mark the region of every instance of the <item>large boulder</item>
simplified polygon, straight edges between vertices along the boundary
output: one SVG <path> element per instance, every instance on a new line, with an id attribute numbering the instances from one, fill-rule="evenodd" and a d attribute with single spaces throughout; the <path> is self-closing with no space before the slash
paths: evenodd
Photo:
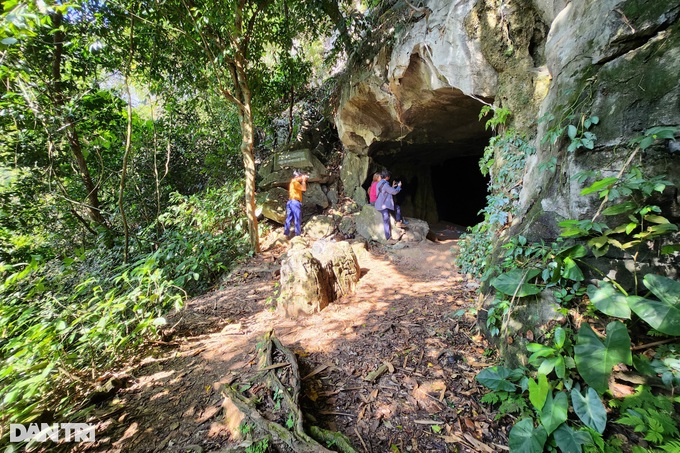
<path id="1" fill-rule="evenodd" d="M 332 236 L 335 232 L 336 228 L 336 218 L 331 215 L 317 215 L 310 218 L 304 226 L 304 234 L 313 239 L 320 239 Z"/>
<path id="2" fill-rule="evenodd" d="M 278 223 L 283 224 L 286 217 L 286 205 L 289 199 L 288 190 L 281 187 L 275 187 L 266 192 L 265 199 L 261 206 L 261 212 L 263 216 Z M 310 212 L 314 212 L 318 206 L 324 209 L 330 207 L 330 202 L 321 185 L 316 183 L 307 183 L 307 190 L 303 195 L 303 218 L 306 211 L 308 216 Z"/>
<path id="3" fill-rule="evenodd" d="M 310 250 L 302 238 L 294 238 L 291 242 L 291 247 L 282 259 L 280 276 L 281 290 L 279 308 L 285 316 L 294 317 L 316 313 L 338 298 L 353 292 L 360 277 L 360 268 L 354 251 L 350 244 L 344 241 L 336 242 L 325 240 L 315 241 Z"/>
<path id="4" fill-rule="evenodd" d="M 327 306 L 331 299 L 333 285 L 329 280 L 327 271 L 318 259 L 314 257 L 311 251 L 305 247 L 303 242 L 295 241 L 282 260 L 280 277 L 281 289 L 279 309 L 288 317 L 295 317 L 312 314 L 318 312 Z"/>
<path id="5" fill-rule="evenodd" d="M 354 216 L 354 220 L 356 233 L 366 239 L 376 241 L 382 243 L 386 242 L 382 218 L 382 214 L 371 205 L 364 205 L 360 213 Z M 427 222 L 423 220 L 411 218 L 406 218 L 408 224 L 402 227 L 398 227 L 394 217 L 390 216 L 391 231 L 391 235 L 393 239 L 403 242 L 419 242 L 425 240 L 429 231 L 429 226 Z"/>
<path id="6" fill-rule="evenodd" d="M 314 257 L 318 259 L 322 266 L 327 272 L 329 282 L 331 282 L 332 293 L 331 298 L 334 300 L 346 295 L 352 294 L 360 277 L 360 267 L 356 256 L 351 245 L 347 241 L 336 242 L 325 240 L 319 240 L 314 243 L 312 247 L 312 253 Z"/>
<path id="7" fill-rule="evenodd" d="M 263 216 L 278 223 L 282 224 L 285 222 L 286 214 L 286 204 L 288 200 L 288 191 L 279 187 L 277 187 L 270 190 L 266 193 L 265 199 L 261 206 L 261 211 Z"/>
<path id="8" fill-rule="evenodd" d="M 324 209 L 328 208 L 330 206 L 330 202 L 322 185 L 317 183 L 312 182 L 308 182 L 306 191 L 303 195 L 303 206 L 318 206 Z"/>
<path id="9" fill-rule="evenodd" d="M 344 155 L 340 176 L 345 190 L 346 195 L 350 196 L 355 202 L 361 206 L 368 203 L 368 197 L 366 192 L 362 187 L 368 171 L 370 160 L 367 156 L 362 156 L 349 152 Z"/>

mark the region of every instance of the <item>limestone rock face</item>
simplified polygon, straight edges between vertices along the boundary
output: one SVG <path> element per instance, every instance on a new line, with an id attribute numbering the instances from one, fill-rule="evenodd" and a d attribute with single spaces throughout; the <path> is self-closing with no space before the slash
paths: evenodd
<path id="1" fill-rule="evenodd" d="M 280 277 L 281 289 L 279 309 L 288 317 L 296 317 L 315 313 L 326 307 L 330 302 L 353 292 L 360 277 L 360 268 L 354 251 L 350 244 L 344 241 L 336 242 L 325 240 L 316 241 L 311 248 L 307 248 L 305 242 L 294 238 L 291 247 L 282 260 Z"/>
<path id="2" fill-rule="evenodd" d="M 295 317 L 312 314 L 318 312 L 327 306 L 331 299 L 333 285 L 329 281 L 327 271 L 313 255 L 310 250 L 300 245 L 294 245 L 287 253 L 281 264 L 281 271 L 280 275 L 281 289 L 279 309 L 281 309 L 287 317 Z"/>
<path id="3" fill-rule="evenodd" d="M 286 205 L 288 198 L 288 191 L 282 188 L 278 187 L 267 192 L 266 198 L 261 207 L 263 216 L 281 224 L 285 223 L 286 213 Z"/>
<path id="4" fill-rule="evenodd" d="M 591 130 L 598 137 L 593 150 L 582 149 L 565 154 L 566 143 L 539 144 L 535 156 L 528 160 L 523 189 L 520 195 L 520 216 L 528 218 L 522 228 L 528 232 L 547 215 L 559 218 L 577 218 L 592 217 L 600 202 L 596 197 L 580 196 L 583 184 L 569 177 L 583 171 L 600 170 L 603 177 L 616 176 L 632 150 L 626 143 L 650 127 L 680 124 L 680 86 L 677 75 L 680 71 L 680 5 L 672 1 L 630 1 L 621 6 L 621 1 L 610 0 L 594 2 L 571 2 L 554 18 L 545 46 L 547 68 L 553 76 L 552 85 L 537 115 L 541 117 L 552 112 L 560 112 L 577 97 L 590 96 L 589 102 L 581 104 L 576 115 L 598 115 L 601 121 Z M 646 177 L 663 174 L 677 187 L 680 181 L 680 154 L 673 152 L 669 143 L 660 142 L 640 155 Z M 566 179 L 557 179 L 554 174 L 544 171 L 541 164 L 556 158 Z M 669 198 L 666 214 L 671 221 L 678 222 L 680 217 L 671 213 L 680 211 L 680 200 L 677 196 Z M 557 126 L 556 121 L 539 123 L 538 136 L 543 137 Z"/>
<path id="5" fill-rule="evenodd" d="M 368 203 L 363 207 L 361 212 L 354 217 L 356 232 L 366 239 L 376 241 L 382 243 L 386 242 L 382 218 L 382 214 Z M 407 218 L 408 224 L 403 228 L 398 227 L 393 216 L 390 217 L 391 231 L 391 237 L 396 240 L 403 242 L 419 242 L 426 239 L 429 229 L 428 223 L 419 219 Z"/>
<path id="6" fill-rule="evenodd" d="M 325 240 L 319 240 L 312 245 L 312 253 L 319 261 L 327 273 L 329 281 L 332 282 L 332 290 L 331 299 L 335 300 L 343 296 L 348 295 L 353 293 L 360 276 L 360 267 L 356 256 L 350 244 L 346 241 L 336 242 Z"/>
<path id="7" fill-rule="evenodd" d="M 306 235 L 313 239 L 321 239 L 333 235 L 336 228 L 336 221 L 334 216 L 326 215 L 317 215 L 310 218 L 304 226 L 303 230 Z"/>
<path id="8" fill-rule="evenodd" d="M 381 213 L 377 211 L 374 207 L 369 204 L 365 204 L 360 213 L 354 216 L 357 234 L 367 239 L 382 242 L 386 242 Z"/>
<path id="9" fill-rule="evenodd" d="M 423 131 L 440 130 L 440 141 L 449 141 L 472 134 L 479 123 L 475 117 L 469 118 L 464 105 L 472 100 L 468 95 L 489 98 L 494 96 L 497 74 L 482 56 L 479 43 L 469 40 L 463 25 L 464 19 L 475 3 L 471 0 L 433 0 L 426 2 L 429 12 L 418 17 L 406 4 L 397 14 L 411 15 L 412 25 L 393 31 L 394 39 L 392 47 L 385 47 L 374 56 L 369 68 L 352 76 L 349 87 L 343 90 L 335 120 L 340 139 L 349 151 L 358 154 L 366 154 L 369 146 L 378 141 L 393 141 L 397 140 L 418 141 Z M 427 141 L 437 141 L 436 137 L 428 137 Z M 441 127 L 430 127 L 434 121 Z M 427 122 L 428 128 L 419 127 Z"/>

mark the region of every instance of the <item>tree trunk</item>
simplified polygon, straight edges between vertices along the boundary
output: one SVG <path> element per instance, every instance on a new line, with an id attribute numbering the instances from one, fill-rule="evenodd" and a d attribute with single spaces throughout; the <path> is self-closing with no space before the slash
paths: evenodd
<path id="1" fill-rule="evenodd" d="M 241 150 L 245 172 L 245 204 L 249 235 L 252 248 L 255 254 L 260 252 L 259 242 L 258 225 L 256 214 L 255 192 L 256 178 L 256 169 L 253 151 L 254 145 L 253 120 L 250 101 L 249 99 L 243 103 L 240 113 L 240 123 L 242 135 Z M 242 91 L 245 88 L 241 87 Z"/>
<path id="2" fill-rule="evenodd" d="M 107 223 L 101 213 L 100 204 L 98 197 L 98 187 L 94 183 L 90 174 L 75 125 L 71 118 L 67 117 L 65 131 L 73 157 L 77 165 L 80 176 L 87 192 L 88 207 L 87 205 L 88 216 L 97 224 L 108 228 Z M 55 103 L 60 113 L 63 113 L 64 99 L 61 83 L 61 68 L 63 49 L 63 45 L 65 38 L 63 31 L 60 29 L 63 19 L 61 12 L 56 12 L 51 15 L 53 28 L 55 31 L 53 38 L 54 48 L 54 58 L 52 62 L 52 90 Z"/>

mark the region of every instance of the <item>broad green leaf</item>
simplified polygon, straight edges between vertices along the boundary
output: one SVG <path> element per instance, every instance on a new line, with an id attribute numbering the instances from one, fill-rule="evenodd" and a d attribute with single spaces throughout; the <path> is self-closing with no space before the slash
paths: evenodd
<path id="1" fill-rule="evenodd" d="M 577 337 L 577 343 L 574 349 L 575 355 L 574 357 L 577 369 L 587 383 L 601 394 L 608 389 L 608 382 L 613 366 L 622 363 L 632 365 L 632 359 L 630 338 L 625 324 L 615 321 L 608 324 L 606 328 L 606 337 L 603 343 L 589 325 L 584 323 L 579 330 Z"/>
<path id="2" fill-rule="evenodd" d="M 545 374 L 547 375 L 551 373 L 556 366 L 558 361 L 558 357 L 549 357 L 542 361 L 542 362 L 538 368 L 538 373 Z"/>
<path id="3" fill-rule="evenodd" d="M 566 371 L 565 368 L 565 362 L 564 357 L 560 355 L 556 357 L 556 359 L 554 365 L 556 375 L 559 379 L 563 379 L 565 376 Z"/>
<path id="4" fill-rule="evenodd" d="M 649 137 L 644 137 L 640 142 L 639 147 L 640 145 L 640 149 L 644 150 L 646 149 L 654 143 L 655 139 L 652 137 L 651 137 L 647 136 Z"/>
<path id="5" fill-rule="evenodd" d="M 584 257 L 588 254 L 587 248 L 582 245 L 576 245 L 567 248 L 558 253 L 559 256 L 568 256 L 572 258 L 572 259 L 576 259 Z"/>
<path id="6" fill-rule="evenodd" d="M 603 433 L 607 423 L 607 415 L 606 410 L 597 392 L 592 388 L 588 388 L 585 397 L 576 388 L 571 392 L 572 402 L 574 411 L 581 421 L 587 426 L 595 430 L 601 434 Z"/>
<path id="7" fill-rule="evenodd" d="M 552 433 L 559 426 L 567 420 L 568 404 L 567 395 L 563 392 L 559 392 L 553 397 L 549 392 L 544 405 L 541 411 L 540 417 L 541 423 L 544 427 L 548 435 Z"/>
<path id="8" fill-rule="evenodd" d="M 19 41 L 15 38 L 11 37 L 9 37 L 2 39 L 2 41 L 1 41 L 3 45 L 9 46 L 17 43 Z"/>
<path id="9" fill-rule="evenodd" d="M 610 188 L 614 184 L 619 180 L 615 177 L 609 177 L 601 180 L 596 181 L 589 187 L 585 188 L 581 191 L 581 195 L 586 195 Z"/>
<path id="10" fill-rule="evenodd" d="M 649 274 L 644 277 L 644 284 L 659 300 L 655 300 L 640 298 L 631 302 L 630 307 L 635 313 L 652 327 L 660 332 L 670 335 L 680 336 L 680 283 L 664 276 Z"/>
<path id="11" fill-rule="evenodd" d="M 659 224 L 669 224 L 670 222 L 668 219 L 662 216 L 651 214 L 649 214 L 643 217 L 648 222 Z"/>
<path id="12" fill-rule="evenodd" d="M 509 436 L 509 443 L 510 451 L 514 453 L 542 453 L 547 437 L 545 429 L 541 426 L 534 428 L 533 419 L 527 418 L 515 424 L 511 430 Z"/>
<path id="13" fill-rule="evenodd" d="M 661 251 L 662 254 L 672 254 L 677 251 L 680 251 L 680 244 L 670 244 L 672 245 L 668 245 L 662 246 Z"/>
<path id="14" fill-rule="evenodd" d="M 577 128 L 573 125 L 569 125 L 567 129 L 567 133 L 569 138 L 573 140 L 577 135 Z"/>
<path id="15" fill-rule="evenodd" d="M 584 281 L 584 276 L 582 272 L 574 260 L 570 257 L 566 257 L 563 262 L 564 266 L 562 270 L 562 275 L 563 277 L 573 281 Z"/>
<path id="16" fill-rule="evenodd" d="M 566 334 L 565 330 L 561 327 L 557 327 L 555 330 L 554 335 L 554 343 L 556 348 L 561 348 L 564 346 L 566 339 Z"/>
<path id="17" fill-rule="evenodd" d="M 545 403 L 548 394 L 551 388 L 546 375 L 539 373 L 537 376 L 537 382 L 530 378 L 528 381 L 529 397 L 530 401 L 535 408 L 540 411 L 543 407 Z"/>
<path id="18" fill-rule="evenodd" d="M 602 211 L 602 215 L 609 216 L 613 215 L 617 215 L 627 213 L 632 211 L 638 206 L 634 202 L 630 201 L 625 201 L 627 202 L 620 203 L 609 207 Z"/>
<path id="19" fill-rule="evenodd" d="M 630 320 L 631 312 L 628 302 L 628 297 L 619 291 L 609 282 L 602 281 L 599 288 L 593 285 L 588 285 L 587 293 L 590 300 L 597 309 L 607 315 Z"/>
<path id="20" fill-rule="evenodd" d="M 502 293 L 510 296 L 523 297 L 540 293 L 541 289 L 542 288 L 526 282 L 540 274 L 540 270 L 534 269 L 528 271 L 520 269 L 514 269 L 496 277 L 492 283 L 492 286 Z"/>
<path id="21" fill-rule="evenodd" d="M 512 375 L 511 370 L 501 366 L 495 366 L 482 370 L 476 377 L 477 381 L 486 387 L 494 391 L 499 390 L 511 392 L 515 391 L 516 387 L 513 383 L 508 380 Z"/>
<path id="22" fill-rule="evenodd" d="M 554 439 L 559 449 L 564 453 L 581 453 L 583 445 L 593 444 L 593 440 L 590 434 L 584 431 L 577 431 L 563 423 L 554 433 Z"/>

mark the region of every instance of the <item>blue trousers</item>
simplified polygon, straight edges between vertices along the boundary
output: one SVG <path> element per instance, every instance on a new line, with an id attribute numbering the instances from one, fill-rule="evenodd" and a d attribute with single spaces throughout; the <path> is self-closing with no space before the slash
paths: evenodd
<path id="1" fill-rule="evenodd" d="M 291 221 L 294 222 L 295 234 L 297 236 L 301 235 L 301 227 L 302 207 L 302 203 L 297 200 L 288 200 L 286 207 L 286 218 L 284 226 L 284 235 L 287 236 L 290 234 Z"/>
<path id="2" fill-rule="evenodd" d="M 390 218 L 390 214 L 391 210 L 387 209 L 379 210 L 382 215 L 383 222 L 385 235 L 386 239 L 389 240 L 391 236 Z M 397 222 L 401 221 L 402 219 L 400 207 L 399 205 L 395 205 L 395 217 Z"/>

